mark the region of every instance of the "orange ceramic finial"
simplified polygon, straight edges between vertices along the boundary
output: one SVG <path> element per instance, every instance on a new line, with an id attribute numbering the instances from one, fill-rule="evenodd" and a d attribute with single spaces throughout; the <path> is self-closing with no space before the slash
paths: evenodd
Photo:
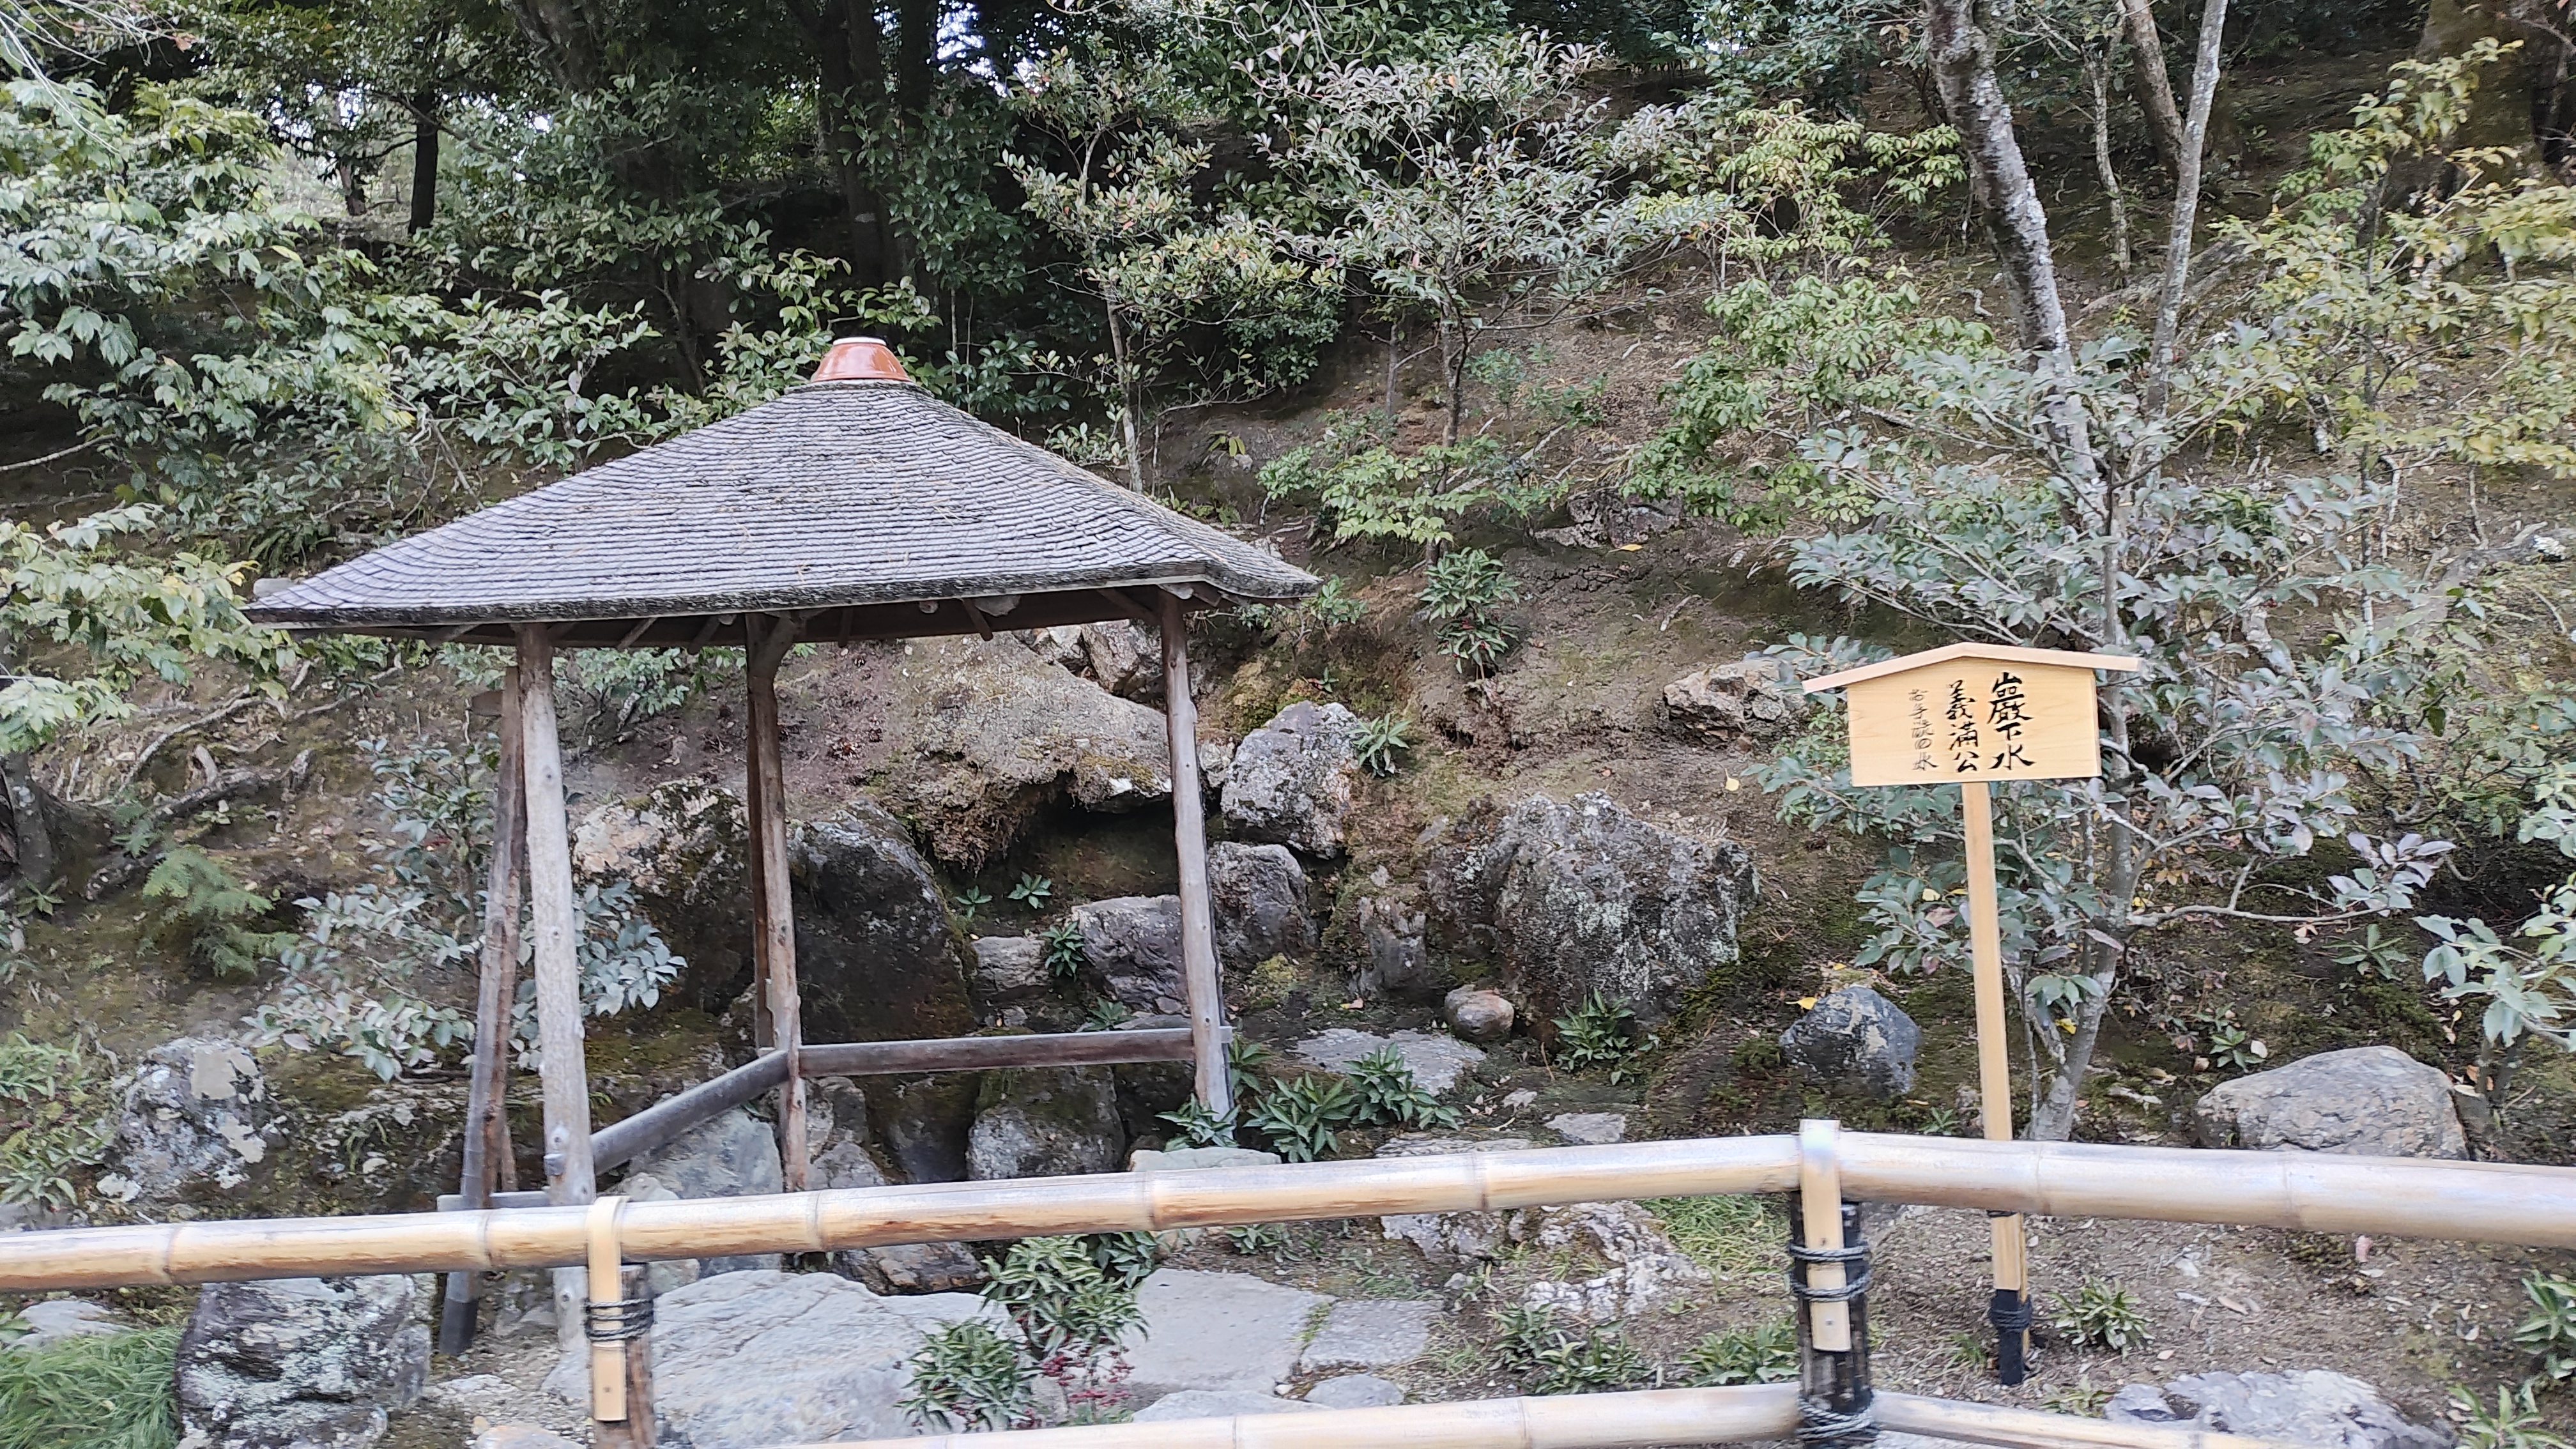
<path id="1" fill-rule="evenodd" d="M 813 381 L 868 380 L 908 381 L 909 377 L 895 353 L 882 339 L 873 336 L 837 339 L 828 350 L 813 376 Z"/>

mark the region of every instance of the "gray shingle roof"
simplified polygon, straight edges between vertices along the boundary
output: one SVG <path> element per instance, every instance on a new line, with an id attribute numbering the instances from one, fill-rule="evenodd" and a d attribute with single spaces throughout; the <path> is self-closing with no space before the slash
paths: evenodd
<path id="1" fill-rule="evenodd" d="M 934 600 L 980 599 L 1003 628 L 1133 613 L 1104 590 L 1170 584 L 1211 605 L 1210 589 L 1238 599 L 1282 601 L 1312 593 L 1319 581 L 1270 554 L 1093 475 L 939 401 L 909 382 L 849 381 L 807 384 L 768 404 L 382 548 L 257 600 L 250 616 L 271 625 L 400 633 L 519 622 L 664 620 L 647 634 L 617 631 L 617 642 L 676 643 L 700 620 L 751 612 L 831 611 L 864 634 L 961 632 L 989 621 Z M 1024 614 L 994 599 L 1046 595 Z"/>

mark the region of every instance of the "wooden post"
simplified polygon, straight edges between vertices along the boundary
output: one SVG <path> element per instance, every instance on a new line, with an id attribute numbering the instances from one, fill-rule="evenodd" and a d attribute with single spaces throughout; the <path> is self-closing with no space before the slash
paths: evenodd
<path id="1" fill-rule="evenodd" d="M 1224 1007 L 1218 963 L 1215 955 L 1199 770 L 1196 755 L 1196 719 L 1186 645 L 1186 626 L 1179 598 L 1165 589 L 1157 594 L 1163 653 L 1179 892 L 1184 986 L 1194 1046 L 1196 1095 L 1206 1110 L 1222 1118 L 1232 1110 L 1225 1052 Z"/>
<path id="2" fill-rule="evenodd" d="M 604 1198 L 593 1204 L 586 1220 L 589 1283 L 615 1285 L 605 1290 L 594 1289 L 584 1320 L 589 1344 L 590 1400 L 594 1449 L 652 1449 L 655 1439 L 651 1389 L 651 1307 L 646 1269 L 623 1265 L 618 1224 L 624 1205 L 623 1198 Z"/>
<path id="3" fill-rule="evenodd" d="M 789 1191 L 806 1191 L 810 1183 L 799 995 L 789 877 L 776 673 L 798 631 L 793 618 L 753 616 L 747 623 L 747 799 L 752 830 L 754 953 L 771 1040 L 762 1047 L 782 1046 L 787 1058 L 786 1078 L 780 1088 L 778 1123 L 784 1187 Z"/>
<path id="4" fill-rule="evenodd" d="M 1855 1207 L 1845 1202 L 1839 1126 L 1832 1120 L 1802 1120 L 1799 1132 L 1799 1187 L 1792 1253 L 1799 1269 L 1791 1282 L 1800 1307 L 1800 1443 L 1821 1446 L 1864 1444 L 1873 1436 L 1867 1326 L 1863 1296 L 1869 1278 Z"/>
<path id="5" fill-rule="evenodd" d="M 558 1205 L 589 1204 L 595 1197 L 577 945 L 580 924 L 574 894 L 552 671 L 553 647 L 545 625 L 517 625 L 523 740 L 528 882 L 544 1111 L 544 1159 L 549 1200 Z M 560 1342 L 569 1348 L 582 1342 L 583 1271 L 565 1267 L 556 1272 L 554 1296 Z"/>
<path id="6" fill-rule="evenodd" d="M 2006 1038 L 2005 1001 L 2001 961 L 1999 907 L 1989 783 L 1979 778 L 1961 784 L 1983 1135 L 1989 1141 L 2010 1141 L 2015 1135 Z M 1994 1279 L 1990 1316 L 1998 1332 L 1998 1377 L 2007 1386 L 2021 1382 L 2026 1373 L 2028 1313 L 2026 1240 L 2022 1218 L 2018 1214 L 1989 1216 Z"/>
<path id="7" fill-rule="evenodd" d="M 524 756 L 518 670 L 506 670 L 498 696 L 499 749 L 493 788 L 494 823 L 488 867 L 473 1059 L 464 1136 L 460 1192 L 465 1210 L 486 1209 L 508 1151 L 503 1112 L 506 1092 L 511 1013 L 517 968 L 520 873 L 525 821 Z M 476 1274 L 449 1274 L 440 1332 L 440 1350 L 452 1355 L 464 1352 L 473 1343 L 479 1283 Z"/>
<path id="8" fill-rule="evenodd" d="M 1838 1124 L 1825 1120 L 1810 1120 L 1800 1123 L 1800 1232 L 1803 1245 L 1812 1249 L 1838 1249 L 1843 1246 L 1842 1203 L 1838 1151 Z M 1826 1352 L 1846 1352 L 1852 1347 L 1848 1304 L 1841 1301 L 1816 1301 L 1809 1305 L 1813 1347 Z M 1821 1262 L 1807 1265 L 1805 1278 L 1808 1288 L 1829 1292 L 1842 1289 L 1848 1279 L 1841 1263 Z"/>

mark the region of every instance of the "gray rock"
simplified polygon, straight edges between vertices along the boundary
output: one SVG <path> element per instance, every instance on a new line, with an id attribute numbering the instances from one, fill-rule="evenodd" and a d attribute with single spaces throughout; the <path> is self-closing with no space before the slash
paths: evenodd
<path id="1" fill-rule="evenodd" d="M 1237 748 L 1222 797 L 1223 816 L 1236 837 L 1247 840 L 1283 844 L 1310 855 L 1334 858 L 1346 849 L 1345 823 L 1362 770 L 1352 745 L 1358 728 L 1357 717 L 1343 705 L 1299 701 L 1286 707 L 1268 723 L 1248 734 Z"/>
<path id="2" fill-rule="evenodd" d="M 1778 1040 L 1787 1059 L 1806 1079 L 1830 1089 L 1882 1102 L 1894 1100 L 1913 1088 L 1921 1029 L 1906 1013 L 1867 986 L 1852 986 L 1827 995 L 1789 1027 Z"/>
<path id="3" fill-rule="evenodd" d="M 134 1328 L 105 1306 L 86 1299 L 68 1298 L 31 1302 L 17 1315 L 21 1327 L 26 1330 L 21 1336 L 0 1346 L 0 1351 L 28 1351 L 72 1338 L 125 1332 Z"/>
<path id="4" fill-rule="evenodd" d="M 1629 1119 L 1623 1114 L 1612 1112 L 1563 1114 L 1550 1119 L 1546 1125 L 1569 1143 L 1579 1145 L 1606 1145 L 1625 1141 Z"/>
<path id="5" fill-rule="evenodd" d="M 837 1250 L 830 1256 L 835 1271 L 882 1295 L 910 1295 L 965 1291 L 981 1284 L 986 1276 L 979 1260 L 963 1245 L 952 1241 Z M 868 1188 L 888 1185 L 889 1180 L 882 1168 L 858 1143 L 842 1142 L 817 1155 L 812 1164 L 814 1185 L 823 1189 Z"/>
<path id="6" fill-rule="evenodd" d="M 1252 1275 L 1160 1268 L 1143 1281 L 1136 1292 L 1144 1317 L 1140 1339 L 1131 1340 L 1129 1388 L 1141 1396 L 1171 1394 L 1187 1389 L 1235 1390 L 1265 1395 L 1293 1371 L 1313 1311 L 1332 1302 L 1328 1297 L 1277 1285 Z"/>
<path id="7" fill-rule="evenodd" d="M 988 1073 L 967 1150 L 968 1178 L 977 1181 L 1118 1171 L 1125 1149 L 1125 1135 L 1117 1109 L 1115 1079 L 1106 1067 L 1027 1069 Z"/>
<path id="8" fill-rule="evenodd" d="M 1685 992 L 1738 959 L 1737 921 L 1752 898 L 1756 874 L 1742 846 L 1685 837 L 1633 816 L 1602 794 L 1584 794 L 1569 804 L 1534 795 L 1504 810 L 1487 805 L 1426 836 L 1432 949 L 1460 959 L 1485 962 L 1498 972 L 1503 989 L 1536 1022 L 1566 1014 L 1597 990 L 1651 1024 L 1667 1016 Z"/>
<path id="9" fill-rule="evenodd" d="M 1351 1374 L 1328 1379 L 1314 1385 L 1307 1393 L 1304 1402 L 1323 1408 L 1348 1409 L 1390 1406 L 1403 1403 L 1407 1393 L 1401 1386 L 1381 1377 L 1365 1374 Z"/>
<path id="10" fill-rule="evenodd" d="M 1282 1160 L 1278 1154 L 1246 1148 L 1213 1146 L 1162 1150 L 1140 1149 L 1130 1153 L 1129 1166 L 1132 1171 L 1179 1171 L 1248 1166 L 1275 1166 Z"/>
<path id="11" fill-rule="evenodd" d="M 980 1096 L 981 1079 L 978 1073 L 952 1072 L 872 1083 L 867 1102 L 871 1128 L 898 1180 L 918 1183 L 966 1180 L 967 1147 Z"/>
<path id="12" fill-rule="evenodd" d="M 649 1178 L 682 1200 L 775 1193 L 783 1190 L 782 1164 L 773 1128 L 738 1108 L 720 1114 L 630 1161 L 627 1179 Z M 713 1274 L 779 1266 L 779 1255 L 765 1254 L 703 1259 L 702 1272 Z"/>
<path id="13" fill-rule="evenodd" d="M 1381 1216 L 1381 1231 L 1386 1238 L 1411 1243 L 1430 1261 L 1445 1265 L 1498 1260 L 1506 1243 L 1507 1213 L 1484 1211 L 1463 1211 L 1444 1213 Z M 1382 1144 L 1374 1155 L 1380 1158 L 1407 1158 L 1477 1152 L 1516 1151 L 1530 1149 L 1534 1144 L 1527 1138 L 1474 1139 L 1405 1133 Z"/>
<path id="14" fill-rule="evenodd" d="M 217 1283 L 202 1290 L 177 1348 L 175 1380 L 183 1449 L 359 1449 L 384 1435 L 388 1413 L 409 1406 L 424 1390 L 431 1344 L 412 1276 L 386 1276 Z"/>
<path id="15" fill-rule="evenodd" d="M 1669 718 L 1678 732 L 1715 744 L 1769 743 L 1796 731 L 1811 707 L 1797 678 L 1781 661 L 1756 658 L 1699 669 L 1667 685 L 1663 695 Z"/>
<path id="16" fill-rule="evenodd" d="M 2453 1441 L 2447 1430 L 2410 1423 L 2367 1382 L 2320 1369 L 2286 1372 L 2200 1373 L 2157 1386 L 2137 1382 L 2124 1386 L 2107 1404 L 2106 1417 L 2115 1422 L 2186 1425 L 2277 1442 L 2333 1449 L 2445 1449 Z"/>
<path id="17" fill-rule="evenodd" d="M 1346 1028 L 1332 1028 L 1300 1041 L 1290 1048 L 1290 1055 L 1301 1062 L 1333 1072 L 1346 1072 L 1355 1062 L 1391 1047 L 1425 1089 L 1436 1095 L 1447 1093 L 1465 1073 L 1484 1061 L 1485 1052 L 1443 1034 L 1404 1030 L 1382 1036 Z"/>
<path id="18" fill-rule="evenodd" d="M 1160 632 L 1123 618 L 1078 626 L 1079 640 L 1085 663 L 1082 671 L 1114 696 L 1142 702 L 1161 701 L 1165 692 Z"/>
<path id="19" fill-rule="evenodd" d="M 683 963 L 666 995 L 711 1014 L 723 1012 L 751 983 L 747 825 L 740 797 L 708 780 L 685 779 L 661 784 L 640 796 L 612 799 L 586 811 L 573 824 L 571 847 L 576 870 L 587 877 L 624 879 L 634 886 L 637 905 Z"/>
<path id="20" fill-rule="evenodd" d="M 2222 1084 L 2201 1098 L 2195 1108 L 2200 1138 L 2209 1147 L 2284 1148 L 2363 1155 L 2465 1158 L 2468 1150 L 2445 1074 L 2385 1045 L 2326 1052 Z"/>
<path id="21" fill-rule="evenodd" d="M 987 1007 L 1021 1003 L 1046 995 L 1052 983 L 1043 942 L 1036 937 L 978 937 L 972 942 L 975 996 Z"/>
<path id="22" fill-rule="evenodd" d="M 669 1449 L 766 1449 L 773 1445 L 912 1435 L 914 1428 L 897 1402 L 909 1392 L 907 1364 L 928 1330 L 978 1316 L 1005 1328 L 1000 1312 L 971 1295 L 945 1294 L 888 1299 L 835 1274 L 764 1271 L 721 1274 L 680 1289 L 658 1300 L 653 1338 L 654 1393 L 659 1443 Z M 572 1404 L 587 1402 L 588 1350 L 568 1351 L 544 1383 L 547 1391 Z"/>
<path id="23" fill-rule="evenodd" d="M 846 1141 L 866 1144 L 871 1136 L 866 1094 L 856 1081 L 843 1075 L 815 1078 L 809 1083 L 807 1100 L 809 1149 L 818 1153 L 836 1142 Z"/>
<path id="24" fill-rule="evenodd" d="M 966 988 L 972 956 L 949 914 L 944 895 L 901 824 L 883 810 L 861 800 L 834 819 L 806 825 L 790 844 L 790 865 L 803 1029 L 808 1042 L 938 1038 L 965 1035 L 977 1024 Z"/>
<path id="25" fill-rule="evenodd" d="M 503 1425 L 484 1430 L 471 1441 L 470 1449 L 582 1449 L 574 1441 L 541 1429 Z"/>
<path id="26" fill-rule="evenodd" d="M 1131 1422 L 1144 1423 L 1306 1412 L 1323 1406 L 1281 1397 L 1266 1391 L 1197 1389 L 1172 1392 L 1133 1416 Z"/>
<path id="27" fill-rule="evenodd" d="M 1371 1368 L 1397 1366 L 1417 1360 L 1427 1348 L 1431 1327 L 1443 1310 L 1436 1301 L 1346 1300 L 1333 1305 L 1298 1362 L 1299 1372 L 1313 1373 L 1342 1368 Z"/>
<path id="28" fill-rule="evenodd" d="M 1308 880 L 1302 867 L 1285 845 L 1249 845 L 1230 841 L 1213 844 L 1207 850 L 1214 942 L 1220 962 L 1229 970 L 1246 970 L 1274 956 L 1304 957 L 1316 946 L 1316 928 L 1307 906 Z"/>
<path id="29" fill-rule="evenodd" d="M 1081 936 L 1085 978 L 1094 989 L 1136 1012 L 1175 1013 L 1185 1008 L 1180 941 L 1180 902 L 1177 896 L 1117 897 L 1076 906 L 1072 918 Z"/>
<path id="30" fill-rule="evenodd" d="M 200 1194 L 240 1186 L 266 1157 L 276 1128 L 264 1078 L 249 1052 L 231 1041 L 182 1036 L 150 1051 L 124 1086 L 110 1156 L 116 1171 L 99 1184 L 105 1195 L 161 1201 L 193 1191 Z"/>
<path id="31" fill-rule="evenodd" d="M 1489 988 L 1464 985 L 1451 991 L 1443 999 L 1443 1018 L 1457 1037 L 1468 1042 L 1483 1044 L 1502 1040 L 1510 1035 L 1515 1019 L 1515 1010 L 1507 997 Z"/>
<path id="32" fill-rule="evenodd" d="M 1510 1240 L 1566 1257 L 1596 1260 L 1608 1266 L 1606 1271 L 1581 1278 L 1536 1281 L 1524 1289 L 1523 1306 L 1549 1309 L 1569 1320 L 1606 1325 L 1653 1312 L 1710 1284 L 1712 1275 L 1676 1247 L 1654 1215 L 1634 1202 L 1578 1204 L 1529 1209 L 1513 1214 L 1506 1230 Z"/>
<path id="33" fill-rule="evenodd" d="M 1390 996 L 1410 1000 L 1425 999 L 1446 987 L 1451 979 L 1445 970 L 1432 965 L 1426 943 L 1426 913 L 1404 895 L 1373 895 L 1359 897 L 1350 920 L 1349 938 L 1356 943 L 1360 957 L 1356 986 L 1363 997 Z"/>

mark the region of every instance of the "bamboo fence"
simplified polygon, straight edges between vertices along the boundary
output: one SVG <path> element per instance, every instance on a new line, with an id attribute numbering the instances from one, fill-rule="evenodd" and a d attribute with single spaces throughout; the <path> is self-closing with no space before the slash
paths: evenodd
<path id="1" fill-rule="evenodd" d="M 615 1229 L 626 1260 L 639 1261 L 1361 1216 L 1485 1210 L 1645 1197 L 1786 1193 L 1800 1185 L 1799 1138 L 1761 1135 L 1421 1158 L 904 1186 L 624 1205 Z M 1840 1195 L 1852 1199 L 2053 1215 L 2205 1222 L 2576 1248 L 2576 1169 L 2311 1154 L 1981 1141 L 1852 1133 L 1839 1136 Z M 0 1290 L 29 1291 L 324 1275 L 551 1267 L 583 1263 L 589 1239 L 584 1206 L 357 1217 L 195 1222 L 22 1233 L 0 1238 Z"/>

